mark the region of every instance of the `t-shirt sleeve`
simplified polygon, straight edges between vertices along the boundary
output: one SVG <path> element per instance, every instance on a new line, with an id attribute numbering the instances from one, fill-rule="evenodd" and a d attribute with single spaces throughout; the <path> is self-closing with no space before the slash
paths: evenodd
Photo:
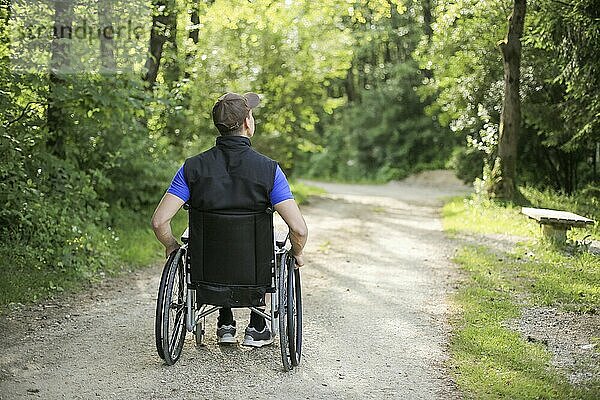
<path id="1" fill-rule="evenodd" d="M 190 197 L 190 193 L 188 185 L 185 179 L 184 173 L 183 166 L 177 171 L 167 191 L 169 193 L 176 196 L 182 200 L 182 201 L 187 202 Z"/>
<path id="2" fill-rule="evenodd" d="M 271 203 L 273 206 L 285 200 L 294 199 L 289 184 L 285 175 L 281 169 L 278 164 L 275 173 L 274 184 L 270 194 Z"/>

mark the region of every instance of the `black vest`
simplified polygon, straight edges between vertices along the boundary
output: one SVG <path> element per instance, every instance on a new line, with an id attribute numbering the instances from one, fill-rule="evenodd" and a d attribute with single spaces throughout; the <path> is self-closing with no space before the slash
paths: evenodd
<path id="1" fill-rule="evenodd" d="M 272 213 L 266 210 L 271 207 L 270 194 L 273 187 L 277 163 L 252 149 L 249 138 L 240 136 L 222 136 L 217 138 L 216 146 L 194 157 L 187 159 L 184 165 L 184 175 L 190 190 L 189 226 L 190 230 L 187 264 L 191 275 L 190 287 L 195 288 L 197 301 L 202 304 L 211 304 L 227 307 L 264 306 L 264 295 L 271 285 L 274 260 Z"/>
<path id="2" fill-rule="evenodd" d="M 187 159 L 184 165 L 184 175 L 190 191 L 189 206 L 193 209 L 205 211 L 245 212 L 263 211 L 271 206 L 270 193 L 273 187 L 277 163 L 269 158 L 252 149 L 250 139 L 242 136 L 219 136 L 216 141 L 216 146 L 196 156 Z"/>

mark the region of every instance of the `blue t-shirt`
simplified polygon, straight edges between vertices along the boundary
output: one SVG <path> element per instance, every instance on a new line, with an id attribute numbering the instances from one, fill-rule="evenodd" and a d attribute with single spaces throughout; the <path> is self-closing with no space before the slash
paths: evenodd
<path id="1" fill-rule="evenodd" d="M 285 200 L 292 199 L 294 198 L 291 192 L 289 184 L 285 175 L 279 166 L 277 165 L 273 187 L 270 196 L 271 203 L 273 206 Z M 184 175 L 183 165 L 177 172 L 172 181 L 170 186 L 166 192 L 176 196 L 186 203 L 190 197 L 190 191 Z"/>

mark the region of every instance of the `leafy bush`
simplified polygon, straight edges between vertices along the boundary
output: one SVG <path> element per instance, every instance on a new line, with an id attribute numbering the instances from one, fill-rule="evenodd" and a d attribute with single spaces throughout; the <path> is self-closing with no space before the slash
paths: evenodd
<path id="1" fill-rule="evenodd" d="M 446 167 L 455 171 L 457 177 L 467 183 L 473 182 L 481 175 L 484 164 L 480 150 L 472 147 L 455 147 L 446 166 Z"/>
<path id="2" fill-rule="evenodd" d="M 0 61 L 0 79 L 9 83 L 0 100 L 6 111 L 0 121 L 5 128 L 0 138 L 0 258 L 2 262 L 2 275 L 9 285 L 18 276 L 27 281 L 29 275 L 41 274 L 39 285 L 55 286 L 59 276 L 75 278 L 91 278 L 101 271 L 114 270 L 118 265 L 117 238 L 111 225 L 116 221 L 109 212 L 120 207 L 137 209 L 156 203 L 175 169 L 174 161 L 163 161 L 162 142 L 153 140 L 145 126 L 145 94 L 139 77 L 120 75 L 111 76 L 88 74 L 61 76 L 60 86 L 49 92 L 48 77 L 33 74 L 19 75 L 9 69 L 7 59 Z M 61 120 L 58 130 L 51 131 L 49 104 L 58 112 L 52 116 Z"/>
<path id="3" fill-rule="evenodd" d="M 112 241 L 111 235 L 100 228 L 107 217 L 107 204 L 99 200 L 98 196 L 93 187 L 91 177 L 84 172 L 76 170 L 68 163 L 44 153 L 35 153 L 36 145 L 16 152 L 15 147 L 7 146 L 7 134 L 0 138 L 4 154 L 13 155 L 8 159 L 4 159 L 0 166 L 0 201 L 3 206 L 0 212 L 0 236 L 2 240 L 4 252 L 22 256 L 33 253 L 40 264 L 53 268 L 94 269 L 108 262 L 110 245 Z"/>

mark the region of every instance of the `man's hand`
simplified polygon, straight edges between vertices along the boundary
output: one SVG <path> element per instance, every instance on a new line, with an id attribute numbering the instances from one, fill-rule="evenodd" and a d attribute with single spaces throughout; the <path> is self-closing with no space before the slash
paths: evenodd
<path id="1" fill-rule="evenodd" d="M 304 256 L 302 252 L 300 255 L 294 255 L 295 261 L 295 269 L 297 269 L 303 266 L 304 264 Z"/>
<path id="2" fill-rule="evenodd" d="M 174 244 L 167 247 L 166 248 L 165 253 L 165 257 L 168 259 L 170 255 L 173 251 L 178 250 L 180 247 L 179 243 L 174 243 Z"/>

